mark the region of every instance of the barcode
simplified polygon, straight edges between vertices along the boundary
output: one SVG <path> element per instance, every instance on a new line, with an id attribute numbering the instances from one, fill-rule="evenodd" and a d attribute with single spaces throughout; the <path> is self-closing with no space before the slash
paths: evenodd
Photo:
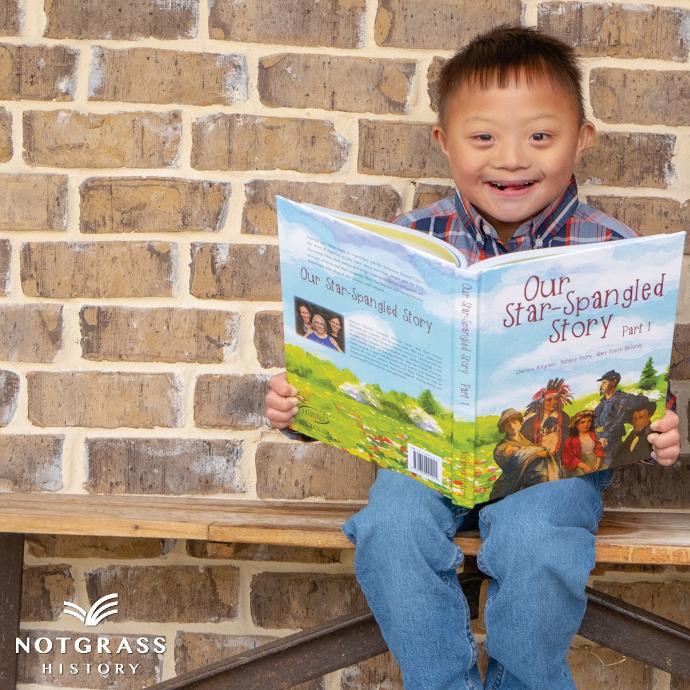
<path id="1" fill-rule="evenodd" d="M 412 445 L 408 443 L 408 469 L 413 473 L 435 482 L 442 485 L 442 458 Z"/>

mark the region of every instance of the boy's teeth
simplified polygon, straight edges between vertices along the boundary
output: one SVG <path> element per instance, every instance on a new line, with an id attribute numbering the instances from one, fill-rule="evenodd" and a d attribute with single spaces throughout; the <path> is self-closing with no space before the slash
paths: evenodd
<path id="1" fill-rule="evenodd" d="M 491 182 L 491 185 L 495 187 L 500 190 L 503 190 L 508 187 L 514 187 L 529 186 L 533 184 L 533 181 L 528 181 L 524 182 L 519 182 L 504 184 L 496 182 Z"/>

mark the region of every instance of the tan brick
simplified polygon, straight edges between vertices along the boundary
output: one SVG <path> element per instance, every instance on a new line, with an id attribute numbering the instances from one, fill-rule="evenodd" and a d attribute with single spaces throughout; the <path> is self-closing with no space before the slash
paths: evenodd
<path id="1" fill-rule="evenodd" d="M 28 390 L 28 417 L 36 426 L 76 426 L 114 428 L 120 426 L 143 428 L 179 426 L 181 418 L 181 394 L 180 385 L 173 374 L 116 373 L 96 372 L 29 372 L 27 376 Z"/>
<path id="2" fill-rule="evenodd" d="M 669 375 L 672 380 L 685 380 L 690 379 L 690 324 L 683 324 L 679 323 L 675 325 L 672 354 Z"/>
<path id="3" fill-rule="evenodd" d="M 690 227 L 690 203 L 686 202 L 682 204 L 673 199 L 649 197 L 622 197 L 597 195 L 588 197 L 588 203 L 621 221 L 643 235 L 653 235 L 683 230 Z M 686 236 L 685 253 L 690 254 L 690 236 Z"/>
<path id="4" fill-rule="evenodd" d="M 254 326 L 255 330 L 254 337 L 254 343 L 260 365 L 264 368 L 279 367 L 285 367 L 282 312 L 278 311 L 266 311 L 255 314 Z"/>
<path id="5" fill-rule="evenodd" d="M 78 51 L 62 46 L 36 46 L 0 44 L 0 100 L 54 100 L 61 101 L 72 100 L 74 92 Z"/>
<path id="6" fill-rule="evenodd" d="M 252 620 L 256 625 L 267 628 L 306 628 L 319 625 L 329 619 L 367 609 L 367 603 L 353 575 L 334 575 L 318 573 L 272 572 L 264 572 L 253 576 L 251 583 L 251 608 Z"/>
<path id="7" fill-rule="evenodd" d="M 19 376 L 11 371 L 0 369 L 0 427 L 8 425 L 13 418 L 16 411 L 20 386 Z"/>
<path id="8" fill-rule="evenodd" d="M 590 98 L 595 116 L 607 122 L 620 123 L 653 124 L 663 124 L 671 126 L 690 125 L 690 73 L 686 71 L 634 70 L 602 68 L 592 70 L 590 77 Z"/>
<path id="9" fill-rule="evenodd" d="M 593 147 L 585 152 L 582 160 L 576 171 L 578 182 L 626 187 L 640 186 L 659 188 L 666 188 L 674 172 L 672 160 L 676 138 L 675 135 L 638 133 L 600 132 Z"/>
<path id="10" fill-rule="evenodd" d="M 162 2 L 158 0 L 139 0 L 134 3 L 128 0 L 45 0 L 45 9 L 47 21 L 44 35 L 53 38 L 73 38 L 132 39 L 148 37 L 163 39 L 190 38 L 197 35 L 199 12 L 199 0 L 177 0 L 173 2 Z"/>
<path id="11" fill-rule="evenodd" d="M 179 566 L 167 565 L 162 567 L 156 566 L 110 566 L 85 573 L 86 587 L 90 603 L 111 592 L 119 592 L 119 612 L 108 620 L 114 621 L 195 622 L 207 624 L 236 619 L 238 614 L 239 598 L 239 570 L 231 565 L 208 566 Z"/>
<path id="12" fill-rule="evenodd" d="M 238 351 L 239 314 L 217 310 L 157 308 L 143 309 L 109 306 L 85 306 L 80 313 L 82 357 L 94 360 L 132 361 L 195 362 L 205 363 L 222 362 Z"/>
<path id="13" fill-rule="evenodd" d="M 570 649 L 568 660 L 576 687 L 581 688 L 601 689 L 608 688 L 628 688 L 632 690 L 653 690 L 652 669 L 641 662 L 623 655 L 618 652 L 600 646 L 588 646 Z"/>
<path id="14" fill-rule="evenodd" d="M 386 690 L 404 690 L 403 685 L 402 675 L 393 655 L 389 652 L 348 667 L 342 670 L 340 690 L 372 690 L 376 688 L 386 688 Z"/>
<path id="15" fill-rule="evenodd" d="M 80 223 L 82 232 L 88 233 L 218 231 L 225 220 L 231 189 L 229 183 L 225 183 L 174 178 L 109 178 L 89 178 L 80 187 L 81 206 Z"/>
<path id="16" fill-rule="evenodd" d="M 59 491 L 62 487 L 62 476 L 61 472 L 64 436 L 32 435 L 16 435 L 2 434 L 0 438 L 0 486 L 3 490 L 16 491 Z"/>
<path id="17" fill-rule="evenodd" d="M 21 280 L 24 293 L 29 296 L 58 298 L 85 297 L 172 297 L 176 257 L 176 246 L 162 242 L 97 242 L 83 243 L 32 242 L 21 245 Z"/>
<path id="18" fill-rule="evenodd" d="M 365 500 L 370 486 L 375 477 L 375 465 L 350 455 L 344 451 L 319 443 L 295 443 L 261 442 L 256 450 L 257 495 L 262 498 L 300 499 L 311 498 L 322 498 L 332 500 L 359 499 Z"/>
<path id="19" fill-rule="evenodd" d="M 298 202 L 306 202 L 355 214 L 387 220 L 393 218 L 400 210 L 400 196 L 390 185 L 350 185 L 339 183 L 333 184 L 276 180 L 253 180 L 245 185 L 246 200 L 242 221 L 242 233 L 276 235 L 277 230 L 275 196 L 279 195 Z"/>
<path id="20" fill-rule="evenodd" d="M 196 425 L 202 427 L 245 429 L 260 428 L 264 423 L 264 401 L 268 376 L 260 375 L 209 375 L 198 376 L 194 398 L 194 416 Z"/>
<path id="21" fill-rule="evenodd" d="M 499 24 L 520 24 L 522 7 L 519 0 L 488 0 L 484 3 L 478 3 L 471 0 L 440 0 L 436 2 L 425 0 L 379 0 L 375 23 L 375 40 L 377 45 L 404 48 L 457 50 L 477 34 L 490 29 Z"/>
<path id="22" fill-rule="evenodd" d="M 11 159 L 13 154 L 12 135 L 12 114 L 4 108 L 0 108 L 0 162 L 5 162 Z"/>
<path id="23" fill-rule="evenodd" d="M 50 621 L 57 620 L 62 613 L 65 600 L 73 600 L 75 593 L 75 582 L 68 565 L 61 565 L 34 566 L 25 567 L 23 571 L 22 585 L 21 618 L 22 622 L 35 621 Z"/>
<path id="24" fill-rule="evenodd" d="M 140 103 L 173 103 L 202 105 L 221 104 L 228 105 L 247 99 L 247 66 L 244 56 L 233 54 L 200 53 L 144 48 L 128 48 L 124 50 L 114 50 L 96 47 L 93 51 L 89 84 L 89 99 L 97 101 L 120 101 Z"/>
<path id="25" fill-rule="evenodd" d="M 447 160 L 432 135 L 432 124 L 419 123 L 360 120 L 358 169 L 359 173 L 408 177 L 439 177 L 446 178 L 451 176 Z"/>
<path id="26" fill-rule="evenodd" d="M 205 440 L 199 439 L 141 438 L 119 439 L 86 439 L 86 477 L 85 488 L 92 494 L 163 494 L 168 495 L 237 493 L 245 490 L 240 464 L 243 442 L 235 440 Z"/>
<path id="27" fill-rule="evenodd" d="M 211 38 L 246 42 L 273 43 L 303 46 L 322 46 L 344 48 L 355 48 L 364 46 L 364 29 L 366 0 L 311 0 L 214 0 L 210 4 L 209 29 Z"/>
<path id="28" fill-rule="evenodd" d="M 253 649 L 276 639 L 270 636 L 246 636 L 212 633 L 179 631 L 176 636 L 174 649 L 175 671 L 177 675 L 217 662 L 239 653 Z"/>
<path id="29" fill-rule="evenodd" d="M 174 540 L 166 539 L 137 538 L 129 537 L 124 538 L 112 537 L 57 535 L 40 534 L 42 535 L 27 535 L 26 541 L 30 555 L 40 558 L 81 558 L 120 559 L 155 558 L 163 556 L 170 552 L 174 546 Z"/>
<path id="30" fill-rule="evenodd" d="M 31 165 L 71 168 L 147 168 L 170 167 L 176 164 L 182 129 L 180 111 L 174 111 L 166 113 L 136 112 L 100 114 L 63 111 L 26 111 L 23 116 L 24 140 L 24 160 Z"/>
<path id="31" fill-rule="evenodd" d="M 353 112 L 392 113 L 404 113 L 408 111 L 410 91 L 415 71 L 415 63 L 410 61 L 304 54 L 288 54 L 284 53 L 260 58 L 258 88 L 262 103 L 271 107 L 315 108 Z"/>
<path id="32" fill-rule="evenodd" d="M 6 295 L 10 285 L 10 272 L 11 250 L 11 245 L 8 239 L 0 239 L 0 296 Z"/>
<path id="33" fill-rule="evenodd" d="M 686 10 L 670 7 L 655 7 L 651 5 L 617 5 L 612 3 L 584 2 L 577 3 L 563 2 L 549 2 L 538 5 L 538 28 L 561 39 L 574 47 L 578 55 L 585 57 L 607 56 L 625 58 L 643 58 L 684 61 L 688 58 L 687 28 L 690 18 L 690 13 Z"/>
<path id="34" fill-rule="evenodd" d="M 222 299 L 279 301 L 281 297 L 280 288 L 278 245 L 266 245 L 193 243 L 191 247 L 191 268 L 190 291 L 192 295 L 201 298 L 218 298 Z"/>
<path id="35" fill-rule="evenodd" d="M 218 114 L 196 119 L 193 123 L 191 165 L 198 170 L 272 170 L 277 168 L 312 173 L 332 173 L 342 168 L 349 154 L 350 144 L 336 132 L 332 122 L 323 120 L 273 117 L 261 117 L 239 114 Z"/>
<path id="36" fill-rule="evenodd" d="M 455 195 L 455 187 L 448 185 L 434 185 L 422 183 L 417 183 L 415 186 L 415 192 L 413 204 L 413 208 L 422 208 L 438 201 L 449 197 Z"/>
<path id="37" fill-rule="evenodd" d="M 658 509 L 660 505 L 665 509 L 690 509 L 690 463 L 678 463 L 672 467 L 650 466 L 639 464 L 621 467 L 616 470 L 612 484 L 605 494 L 606 507 L 615 508 Z M 680 431 L 688 435 L 688 429 Z"/>
<path id="38" fill-rule="evenodd" d="M 604 580 L 597 580 L 593 585 L 596 590 L 608 595 L 619 598 L 625 602 L 644 609 L 656 615 L 667 619 L 679 625 L 686 627 L 690 626 L 690 581 L 685 580 L 662 582 L 657 580 L 646 582 L 608 582 Z"/>
<path id="39" fill-rule="evenodd" d="M 267 544 L 228 543 L 187 540 L 187 552 L 191 557 L 257 561 L 289 562 L 298 563 L 341 563 L 342 553 L 340 549 L 323 549 L 280 546 Z"/>
<path id="40" fill-rule="evenodd" d="M 19 0 L 5 0 L 0 6 L 0 35 L 15 35 L 20 33 L 20 19 Z"/>
<path id="41" fill-rule="evenodd" d="M 446 58 L 434 57 L 427 71 L 427 82 L 428 84 L 427 91 L 429 98 L 430 106 L 433 111 L 438 112 L 439 94 L 439 82 L 442 69 L 446 61 Z"/>
<path id="42" fill-rule="evenodd" d="M 77 633 L 66 631 L 33 629 L 20 631 L 22 640 L 29 638 L 32 651 L 28 654 L 20 650 L 18 662 L 18 683 L 34 683 L 43 687 L 58 687 L 81 688 L 92 690 L 135 690 L 159 682 L 162 676 L 163 656 L 155 653 L 153 642 L 155 638 L 164 636 L 156 634 L 143 635 L 139 632 L 124 635 L 108 633 L 106 637 L 110 640 L 109 652 L 98 653 L 97 638 L 104 637 L 103 633 L 89 633 L 81 630 Z M 41 650 L 46 646 L 45 638 L 52 641 L 51 652 L 39 655 L 33 648 L 34 640 L 41 638 Z M 138 653 L 137 642 L 138 637 L 146 637 L 149 641 L 150 651 L 146 654 Z M 111 672 L 106 675 L 97 672 L 97 666 L 101 663 L 109 663 Z M 116 676 L 113 667 L 117 663 L 127 669 L 127 675 Z M 125 638 L 133 653 L 129 654 L 124 647 L 122 652 L 116 653 Z M 71 638 L 65 643 L 65 653 L 61 653 L 61 637 Z M 71 664 L 76 664 L 80 672 L 76 674 L 69 674 Z M 129 664 L 138 665 L 135 676 L 129 670 Z M 50 673 L 44 673 L 44 664 L 50 664 Z M 75 649 L 76 638 L 84 638 Z M 91 664 L 90 674 L 86 672 L 86 663 Z M 59 664 L 63 665 L 63 674 L 59 673 Z M 83 653 L 77 650 L 89 650 Z M 77 621 L 70 618 L 78 626 Z"/>
<path id="43" fill-rule="evenodd" d="M 66 229 L 67 219 L 67 177 L 62 175 L 18 174 L 2 174 L 0 178 L 0 231 L 61 231 Z"/>
<path id="44" fill-rule="evenodd" d="M 62 344 L 62 306 L 54 304 L 19 304 L 0 306 L 0 360 L 13 361 L 46 362 L 53 361 Z"/>

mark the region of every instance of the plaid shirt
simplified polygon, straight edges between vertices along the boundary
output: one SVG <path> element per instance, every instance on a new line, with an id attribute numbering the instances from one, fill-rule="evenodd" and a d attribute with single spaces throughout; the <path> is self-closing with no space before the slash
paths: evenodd
<path id="1" fill-rule="evenodd" d="M 397 217 L 393 222 L 430 234 L 453 245 L 460 250 L 470 264 L 496 255 L 545 247 L 552 247 L 610 241 L 638 236 L 636 232 L 621 222 L 586 204 L 579 202 L 576 182 L 573 177 L 564 194 L 534 217 L 526 221 L 516 230 L 506 246 L 500 239 L 494 227 L 481 216 L 459 193 L 423 208 L 410 211 Z M 667 409 L 676 410 L 676 400 L 669 387 L 667 398 Z"/>
<path id="2" fill-rule="evenodd" d="M 578 201 L 577 186 L 574 177 L 562 196 L 538 214 L 524 223 L 516 230 L 506 246 L 500 240 L 496 231 L 471 205 L 456 192 L 455 196 L 441 200 L 429 206 L 400 215 L 393 222 L 430 234 L 451 244 L 461 251 L 470 264 L 486 258 L 515 251 L 607 241 L 638 236 L 629 227 L 594 208 Z"/>

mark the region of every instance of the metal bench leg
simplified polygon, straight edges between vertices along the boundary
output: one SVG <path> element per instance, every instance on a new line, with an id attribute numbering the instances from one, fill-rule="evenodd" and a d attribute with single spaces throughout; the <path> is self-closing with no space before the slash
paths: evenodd
<path id="1" fill-rule="evenodd" d="M 334 619 L 320 626 L 284 638 L 149 687 L 148 690 L 283 690 L 386 652 L 388 648 L 372 613 L 366 611 Z M 479 597 L 481 582 L 488 577 L 476 569 L 475 559 L 467 558 L 464 571 L 458 578 L 468 599 L 471 614 L 474 618 L 479 608 Z"/>
<path id="2" fill-rule="evenodd" d="M 690 680 L 690 629 L 681 626 L 593 589 L 587 588 L 588 606 L 579 634 L 591 640 L 651 666 Z"/>
<path id="3" fill-rule="evenodd" d="M 371 612 L 363 612 L 330 621 L 320 626 L 237 655 L 152 686 L 147 690 L 283 690 L 385 652 L 387 648 Z M 587 588 L 588 608 L 579 632 L 582 636 L 656 668 L 690 680 L 690 630 L 599 592 Z M 470 561 L 460 579 L 472 612 L 477 611 L 481 581 L 487 577 L 476 571 Z"/>
<path id="4" fill-rule="evenodd" d="M 24 534 L 18 534 L 0 533 L 0 553 L 2 557 L 0 561 L 0 688 L 9 690 L 16 687 L 17 679 L 17 666 L 18 658 L 15 647 L 15 638 L 19 635 L 21 600 L 21 593 L 24 547 Z"/>

